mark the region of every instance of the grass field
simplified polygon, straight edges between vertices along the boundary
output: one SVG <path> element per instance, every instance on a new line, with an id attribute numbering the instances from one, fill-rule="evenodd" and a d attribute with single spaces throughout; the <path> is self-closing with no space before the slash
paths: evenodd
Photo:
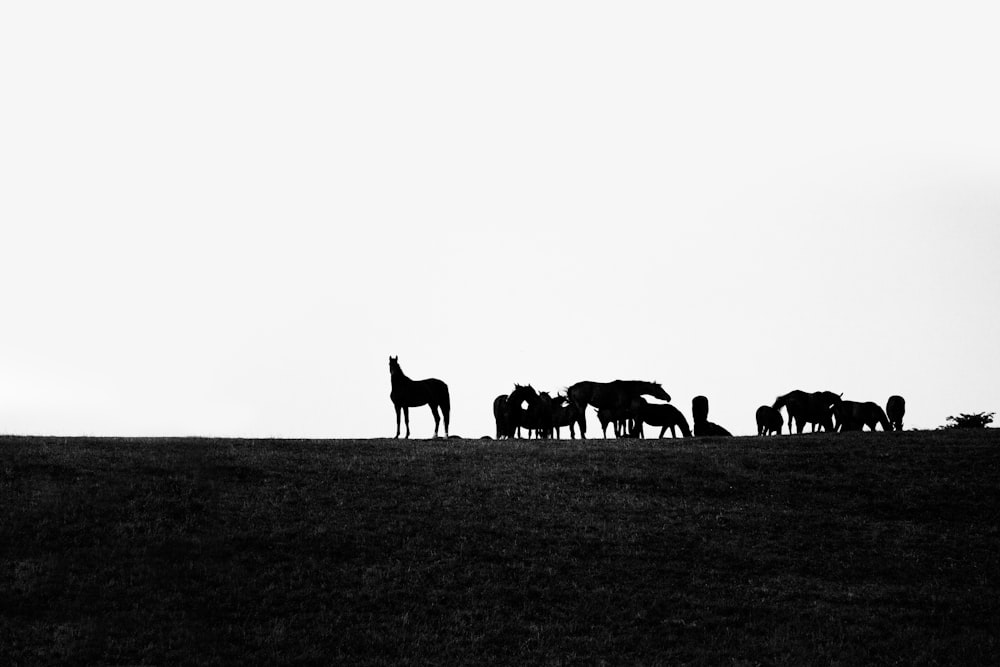
<path id="1" fill-rule="evenodd" d="M 796 436 L 765 439 L 550 442 L 340 440 L 318 441 L 0 438 L 0 664 L 74 663 L 133 664 L 237 663 L 444 664 L 996 664 L 1000 651 L 1000 431 L 988 430 Z"/>

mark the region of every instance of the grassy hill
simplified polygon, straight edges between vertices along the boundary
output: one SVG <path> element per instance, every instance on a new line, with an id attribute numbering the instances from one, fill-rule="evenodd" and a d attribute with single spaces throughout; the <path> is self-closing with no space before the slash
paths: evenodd
<path id="1" fill-rule="evenodd" d="M 1000 653 L 1000 435 L 996 430 L 793 436 L 763 439 L 559 442 L 0 438 L 0 664 L 72 663 L 153 664 L 260 662 L 466 664 L 472 663 L 749 664 L 858 663 L 993 664 Z"/>

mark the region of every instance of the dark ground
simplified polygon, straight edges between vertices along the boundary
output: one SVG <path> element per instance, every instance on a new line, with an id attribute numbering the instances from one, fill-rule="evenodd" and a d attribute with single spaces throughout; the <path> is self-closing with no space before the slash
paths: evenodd
<path id="1" fill-rule="evenodd" d="M 1000 436 L 994 429 L 707 440 L 530 442 L 345 440 L 321 441 L 0 438 L 0 663 L 183 664 L 191 663 L 440 664 L 997 664 L 1000 645 Z"/>

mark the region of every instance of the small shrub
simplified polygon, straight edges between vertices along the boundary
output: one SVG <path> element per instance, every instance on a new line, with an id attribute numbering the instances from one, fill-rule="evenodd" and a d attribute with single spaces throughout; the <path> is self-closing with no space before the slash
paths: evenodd
<path id="1" fill-rule="evenodd" d="M 985 413 L 981 412 L 969 414 L 962 413 L 957 416 L 950 416 L 946 418 L 948 422 L 942 428 L 948 429 L 955 428 L 986 428 L 988 424 L 992 423 L 995 412 Z"/>

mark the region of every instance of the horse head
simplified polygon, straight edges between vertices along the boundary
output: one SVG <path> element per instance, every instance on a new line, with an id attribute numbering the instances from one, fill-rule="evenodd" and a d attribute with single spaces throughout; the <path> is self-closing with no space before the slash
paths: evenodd
<path id="1" fill-rule="evenodd" d="M 401 369 L 398 362 L 398 356 L 394 357 L 390 355 L 389 358 L 389 366 L 390 374 L 394 375 L 401 372 Z"/>
<path id="2" fill-rule="evenodd" d="M 648 394 L 656 398 L 658 398 L 667 402 L 671 401 L 670 395 L 664 390 L 660 384 L 656 382 L 650 383 L 650 388 Z"/>
<path id="3" fill-rule="evenodd" d="M 538 401 L 538 394 L 534 388 L 529 384 L 523 386 L 515 383 L 515 387 L 508 399 L 509 405 L 520 407 L 526 401 L 530 406 Z"/>

